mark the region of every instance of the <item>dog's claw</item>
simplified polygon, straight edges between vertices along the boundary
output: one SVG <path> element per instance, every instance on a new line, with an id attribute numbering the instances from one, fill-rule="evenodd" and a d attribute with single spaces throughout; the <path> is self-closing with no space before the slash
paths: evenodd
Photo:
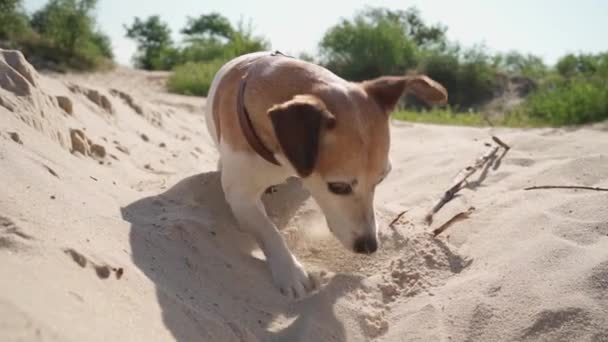
<path id="1" fill-rule="evenodd" d="M 283 264 L 282 267 L 271 264 L 273 279 L 275 284 L 283 295 L 293 300 L 298 300 L 303 298 L 312 292 L 318 289 L 318 282 L 312 274 L 308 274 L 297 261 L 294 260 L 294 263 L 288 266 Z"/>

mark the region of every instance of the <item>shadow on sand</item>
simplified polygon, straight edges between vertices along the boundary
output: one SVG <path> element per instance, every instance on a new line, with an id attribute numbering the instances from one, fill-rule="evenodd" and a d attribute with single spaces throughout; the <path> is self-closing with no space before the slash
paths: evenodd
<path id="1" fill-rule="evenodd" d="M 141 199 L 121 209 L 123 218 L 131 224 L 130 239 L 134 262 L 155 284 L 164 323 L 178 341 L 289 341 L 346 341 L 345 327 L 335 315 L 333 307 L 337 299 L 349 292 L 361 282 L 354 276 L 337 275 L 317 294 L 294 304 L 280 295 L 272 284 L 269 271 L 265 262 L 250 255 L 254 244 L 247 234 L 240 233 L 222 192 L 219 173 L 211 172 L 186 178 L 162 194 Z M 264 198 L 269 213 L 276 213 L 272 220 L 282 229 L 309 196 L 297 180 L 291 180 L 277 188 L 277 192 Z"/>

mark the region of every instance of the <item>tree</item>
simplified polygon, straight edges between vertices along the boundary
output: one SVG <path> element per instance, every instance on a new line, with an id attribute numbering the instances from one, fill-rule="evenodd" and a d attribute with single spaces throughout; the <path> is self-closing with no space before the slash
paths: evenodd
<path id="1" fill-rule="evenodd" d="M 202 15 L 197 18 L 193 18 L 189 17 L 187 24 L 181 31 L 182 34 L 186 35 L 188 40 L 230 40 L 235 32 L 227 18 L 216 12 L 209 13 L 211 14 Z"/>
<path id="2" fill-rule="evenodd" d="M 23 8 L 22 0 L 0 0 L 0 40 L 13 40 L 18 38 L 23 35 L 27 34 L 30 30 L 27 16 Z"/>
<path id="3" fill-rule="evenodd" d="M 138 67 L 149 70 L 167 70 L 172 68 L 175 64 L 178 57 L 171 38 L 171 31 L 167 24 L 161 21 L 158 15 L 148 17 L 145 21 L 137 17 L 130 26 L 123 26 L 126 30 L 126 37 L 132 39 L 137 43 L 138 49 L 138 53 L 134 58 L 135 63 Z"/>
<path id="4" fill-rule="evenodd" d="M 251 23 L 247 25 L 240 21 L 235 28 L 225 17 L 215 13 L 201 15 L 197 18 L 189 18 L 187 25 L 181 31 L 186 37 L 183 47 L 180 54 L 182 62 L 210 62 L 218 59 L 223 60 L 227 60 L 243 54 L 270 49 L 270 44 L 262 37 L 254 36 Z"/>
<path id="5" fill-rule="evenodd" d="M 525 55 L 516 51 L 512 51 L 505 54 L 499 54 L 494 57 L 494 63 L 498 68 L 511 74 L 522 76 L 537 78 L 542 77 L 547 71 L 547 67 L 541 58 L 530 54 Z"/>
<path id="6" fill-rule="evenodd" d="M 23 42 L 23 48 L 29 55 L 33 55 L 47 62 L 53 62 L 62 68 L 66 66 L 78 69 L 91 69 L 108 64 L 107 61 L 113 59 L 110 38 L 96 28 L 95 11 L 98 0 L 50 0 L 46 5 L 32 15 L 30 25 L 36 33 L 33 38 Z"/>
<path id="7" fill-rule="evenodd" d="M 599 54 L 578 54 L 580 55 L 569 54 L 561 58 L 556 65 L 556 69 L 561 76 L 568 78 L 580 76 L 588 77 L 602 74 L 604 76 L 608 76 L 608 53 L 601 53 Z"/>
<path id="8" fill-rule="evenodd" d="M 450 105 L 459 110 L 464 110 L 481 105 L 492 98 L 498 86 L 497 79 L 497 69 L 490 55 L 486 54 L 483 45 L 463 50 L 458 44 L 452 44 L 443 49 L 436 49 L 425 51 L 418 70 L 442 84 L 448 91 Z"/>
<path id="9" fill-rule="evenodd" d="M 69 57 L 74 57 L 77 53 L 78 49 L 83 47 L 86 41 L 90 39 L 95 33 L 94 28 L 95 23 L 92 13 L 97 5 L 97 0 L 51 0 L 40 10 L 33 15 L 31 24 L 34 29 L 42 35 L 50 38 L 57 47 L 67 53 Z"/>
<path id="10" fill-rule="evenodd" d="M 419 49 L 434 46 L 440 46 L 445 44 L 445 28 L 438 26 L 428 26 L 421 19 L 418 11 L 413 8 L 405 11 L 376 8 L 369 8 L 357 14 L 352 20 L 344 19 L 337 25 L 329 29 L 324 36 L 320 44 L 321 60 L 325 66 L 339 75 L 348 79 L 357 81 L 371 78 L 386 74 L 402 74 L 417 65 Z"/>

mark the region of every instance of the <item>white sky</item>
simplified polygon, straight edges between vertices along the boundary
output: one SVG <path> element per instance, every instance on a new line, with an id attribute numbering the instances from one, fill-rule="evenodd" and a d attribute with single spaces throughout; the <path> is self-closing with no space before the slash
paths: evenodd
<path id="1" fill-rule="evenodd" d="M 187 16 L 196 16 L 214 11 L 219 12 L 235 23 L 241 18 L 252 21 L 255 33 L 269 39 L 273 48 L 295 55 L 301 52 L 316 53 L 318 43 L 327 29 L 336 24 L 341 17 L 351 17 L 358 10 L 368 6 L 379 6 L 394 9 L 405 9 L 412 5 L 418 7 L 427 23 L 441 23 L 448 27 L 448 37 L 467 46 L 483 43 L 493 51 L 503 52 L 512 50 L 539 55 L 552 65 L 560 56 L 570 52 L 593 52 L 608 51 L 608 1 L 604 0 L 455 0 L 381 0 L 375 1 L 353 0 L 310 0 L 304 1 L 270 0 L 241 1 L 231 0 L 100 0 L 97 17 L 100 28 L 111 37 L 116 58 L 119 63 L 128 64 L 135 50 L 135 45 L 124 37 L 124 24 L 130 24 L 135 16 L 144 17 L 157 14 L 171 26 L 176 40 L 180 39 L 178 32 L 185 24 Z M 31 11 L 42 6 L 46 0 L 25 0 L 26 8 Z"/>

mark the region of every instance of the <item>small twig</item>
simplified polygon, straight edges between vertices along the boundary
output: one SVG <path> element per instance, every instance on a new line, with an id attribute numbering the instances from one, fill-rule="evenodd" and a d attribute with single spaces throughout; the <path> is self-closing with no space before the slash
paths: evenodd
<path id="1" fill-rule="evenodd" d="M 392 220 L 388 226 L 394 229 L 394 224 L 397 223 L 400 218 L 409 211 L 409 209 L 401 212 L 397 215 L 395 219 Z"/>
<path id="2" fill-rule="evenodd" d="M 492 140 L 502 147 L 506 149 L 507 150 L 509 150 L 511 147 L 496 136 L 491 136 Z"/>
<path id="3" fill-rule="evenodd" d="M 489 161 L 494 160 L 496 154 L 500 147 L 498 146 L 493 146 L 490 150 L 481 157 L 476 160 L 473 166 L 468 166 L 464 169 L 460 171 L 458 175 L 456 176 L 452 186 L 444 193 L 425 217 L 426 224 L 431 224 L 433 219 L 433 215 L 439 211 L 444 205 L 454 198 L 455 194 L 462 189 L 468 178 L 478 170 L 484 166 Z"/>
<path id="4" fill-rule="evenodd" d="M 436 237 L 440 234 L 446 230 L 452 225 L 457 222 L 465 219 L 469 217 L 475 209 L 475 207 L 470 207 L 467 211 L 461 212 L 452 217 L 452 218 L 443 224 L 439 227 L 433 230 L 433 236 Z"/>
<path id="5" fill-rule="evenodd" d="M 524 190 L 528 190 L 549 189 L 579 189 L 583 190 L 604 191 L 608 191 L 608 188 L 595 187 L 583 186 L 562 186 L 547 185 L 543 186 L 535 186 L 524 188 Z"/>
<path id="6" fill-rule="evenodd" d="M 504 157 L 505 157 L 509 150 L 510 149 L 504 149 L 501 155 L 496 158 L 494 162 L 493 170 L 497 170 L 500 166 Z"/>

